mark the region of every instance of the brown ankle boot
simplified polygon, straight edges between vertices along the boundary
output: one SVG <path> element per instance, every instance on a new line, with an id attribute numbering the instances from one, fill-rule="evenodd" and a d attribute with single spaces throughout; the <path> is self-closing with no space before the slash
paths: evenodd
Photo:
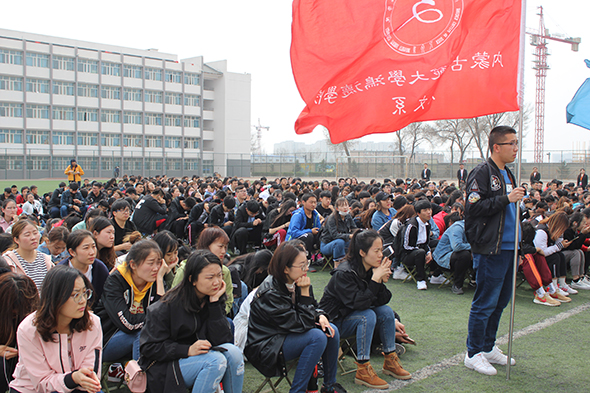
<path id="1" fill-rule="evenodd" d="M 400 364 L 398 356 L 394 351 L 388 354 L 384 354 L 385 358 L 383 366 L 383 373 L 394 377 L 398 379 L 405 380 L 410 379 L 411 375 L 408 371 L 404 370 L 401 364 Z"/>
<path id="2" fill-rule="evenodd" d="M 355 378 L 355 384 L 363 385 L 370 388 L 377 389 L 384 389 L 388 388 L 387 382 L 382 379 L 378 377 L 371 365 L 370 362 L 363 363 L 359 363 L 355 362 L 357 366 L 357 370 Z"/>

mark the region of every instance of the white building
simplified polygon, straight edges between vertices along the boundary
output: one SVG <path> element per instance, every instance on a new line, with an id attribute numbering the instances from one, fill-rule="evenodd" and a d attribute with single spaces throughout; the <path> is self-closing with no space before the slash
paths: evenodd
<path id="1" fill-rule="evenodd" d="M 155 175 L 164 173 L 170 176 L 211 174 L 215 171 L 227 176 L 248 176 L 250 172 L 250 135 L 251 75 L 227 72 L 227 61 L 204 63 L 202 56 L 178 61 L 176 55 L 158 52 L 154 49 L 142 50 L 0 29 L 0 178 L 14 179 L 19 178 L 61 177 L 71 158 L 76 158 L 88 177 L 111 177 L 115 166 L 119 166 L 121 174 Z"/>

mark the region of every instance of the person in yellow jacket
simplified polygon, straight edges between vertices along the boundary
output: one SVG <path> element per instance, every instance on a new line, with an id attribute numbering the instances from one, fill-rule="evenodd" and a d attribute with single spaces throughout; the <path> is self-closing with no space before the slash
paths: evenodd
<path id="1" fill-rule="evenodd" d="M 76 160 L 72 159 L 70 164 L 66 169 L 64 172 L 68 177 L 69 182 L 77 182 L 79 186 L 81 182 L 81 176 L 85 175 L 84 174 L 84 170 L 78 165 Z"/>

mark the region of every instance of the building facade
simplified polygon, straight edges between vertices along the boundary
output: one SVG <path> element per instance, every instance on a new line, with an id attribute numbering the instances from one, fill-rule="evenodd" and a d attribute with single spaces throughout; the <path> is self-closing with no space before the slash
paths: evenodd
<path id="1" fill-rule="evenodd" d="M 0 29 L 0 179 L 60 177 L 72 158 L 76 159 L 86 172 L 86 177 L 110 177 L 118 165 L 121 174 L 182 176 L 207 175 L 216 172 L 229 176 L 248 176 L 250 172 L 250 113 L 251 75 L 227 72 L 227 61 L 206 63 L 199 57 L 178 60 L 176 55 L 163 53 L 154 49 L 142 50 Z"/>

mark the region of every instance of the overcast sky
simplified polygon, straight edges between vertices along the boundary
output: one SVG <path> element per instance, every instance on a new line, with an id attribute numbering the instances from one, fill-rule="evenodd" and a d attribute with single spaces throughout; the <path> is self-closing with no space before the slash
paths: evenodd
<path id="1" fill-rule="evenodd" d="M 183 58 L 201 55 L 208 61 L 227 59 L 229 71 L 252 74 L 252 124 L 257 123 L 259 117 L 262 125 L 270 127 L 270 131 L 264 134 L 263 142 L 267 151 L 271 151 L 273 143 L 286 140 L 310 142 L 324 138 L 320 132 L 298 137 L 292 127 L 303 105 L 294 83 L 290 65 L 289 51 L 291 36 L 291 2 L 284 0 L 183 0 L 153 1 L 117 0 L 88 1 L 29 0 L 2 2 L 2 28 L 142 49 L 157 48 L 163 52 L 176 54 Z M 590 76 L 590 71 L 583 62 L 583 58 L 590 58 L 590 2 L 582 0 L 528 0 L 526 22 L 528 29 L 538 29 L 537 6 L 543 5 L 546 27 L 553 33 L 582 38 L 579 53 L 572 52 L 569 45 L 552 41 L 549 45 L 550 57 L 546 88 L 545 149 L 570 150 L 577 147 L 576 141 L 590 148 L 590 131 L 565 123 L 565 107 L 584 80 Z M 525 63 L 525 102 L 533 107 L 535 96 L 535 80 L 532 51 L 527 35 Z M 524 149 L 533 150 L 534 115 L 528 125 Z M 364 137 L 369 140 L 392 142 L 392 134 Z"/>

